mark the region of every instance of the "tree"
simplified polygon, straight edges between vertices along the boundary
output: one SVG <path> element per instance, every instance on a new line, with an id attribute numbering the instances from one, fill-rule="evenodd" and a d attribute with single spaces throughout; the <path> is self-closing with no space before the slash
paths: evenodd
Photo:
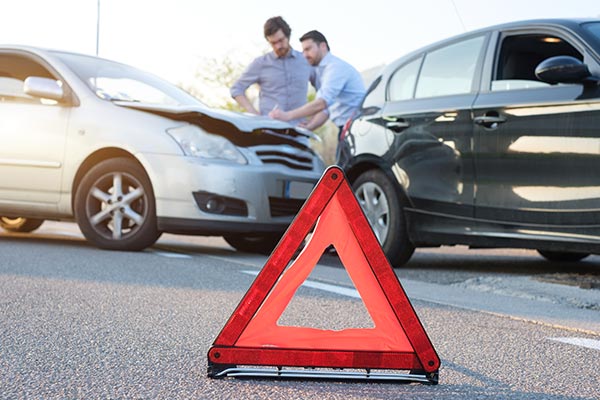
<path id="1" fill-rule="evenodd" d="M 227 55 L 223 59 L 211 58 L 203 58 L 198 66 L 194 75 L 193 83 L 186 85 L 179 85 L 185 90 L 206 104 L 212 107 L 225 109 L 240 112 L 244 111 L 229 94 L 229 89 L 242 73 L 245 67 L 241 62 L 234 60 L 231 56 Z M 252 101 L 257 97 L 258 91 L 257 87 L 250 87 L 247 93 L 248 97 Z"/>

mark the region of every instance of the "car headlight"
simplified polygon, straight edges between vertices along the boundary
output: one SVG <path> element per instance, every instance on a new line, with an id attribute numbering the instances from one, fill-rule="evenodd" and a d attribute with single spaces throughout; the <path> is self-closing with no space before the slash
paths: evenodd
<path id="1" fill-rule="evenodd" d="M 207 133 L 200 128 L 194 125 L 186 125 L 178 127 L 167 129 L 167 133 L 175 139 L 186 155 L 198 157 L 211 160 L 225 160 L 235 162 L 239 164 L 247 164 L 247 161 L 238 149 L 227 139 L 217 135 Z"/>

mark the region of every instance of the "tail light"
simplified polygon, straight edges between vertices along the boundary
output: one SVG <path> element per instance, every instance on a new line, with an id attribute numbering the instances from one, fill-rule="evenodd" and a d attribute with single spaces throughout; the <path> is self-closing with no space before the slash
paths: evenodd
<path id="1" fill-rule="evenodd" d="M 348 133 L 348 132 L 353 120 L 353 118 L 349 118 L 344 125 L 339 135 L 339 140 L 340 142 L 344 140 Z"/>

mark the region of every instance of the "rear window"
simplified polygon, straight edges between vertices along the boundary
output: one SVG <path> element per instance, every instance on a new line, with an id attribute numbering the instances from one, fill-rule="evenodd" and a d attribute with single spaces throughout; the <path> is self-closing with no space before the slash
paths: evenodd
<path id="1" fill-rule="evenodd" d="M 415 97 L 420 98 L 468 93 L 472 91 L 475 77 L 477 64 L 481 54 L 485 36 L 478 36 L 437 49 L 428 53 L 425 57 L 418 80 Z"/>
<path id="2" fill-rule="evenodd" d="M 404 65 L 394 72 L 389 82 L 388 89 L 388 97 L 390 101 L 399 101 L 413 98 L 415 86 L 422 60 L 422 58 L 419 58 Z"/>

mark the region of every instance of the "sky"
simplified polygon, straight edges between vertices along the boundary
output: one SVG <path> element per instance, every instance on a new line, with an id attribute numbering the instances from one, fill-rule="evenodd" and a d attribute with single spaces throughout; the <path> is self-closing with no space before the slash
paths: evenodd
<path id="1" fill-rule="evenodd" d="M 291 44 L 300 50 L 299 36 L 310 30 L 317 29 L 327 37 L 332 53 L 349 62 L 361 71 L 388 63 L 410 51 L 444 38 L 497 23 L 534 18 L 571 17 L 600 17 L 600 0 L 594 0 L 369 0 L 365 1 L 347 0 L 277 0 L 0 0 L 0 44 L 26 44 L 96 55 L 99 4 L 98 54 L 102 57 L 122 62 L 156 74 L 176 84 L 185 84 L 194 79 L 194 72 L 208 60 L 227 57 L 245 64 L 269 49 L 262 32 L 264 23 L 269 17 L 281 15 L 292 28 Z"/>

